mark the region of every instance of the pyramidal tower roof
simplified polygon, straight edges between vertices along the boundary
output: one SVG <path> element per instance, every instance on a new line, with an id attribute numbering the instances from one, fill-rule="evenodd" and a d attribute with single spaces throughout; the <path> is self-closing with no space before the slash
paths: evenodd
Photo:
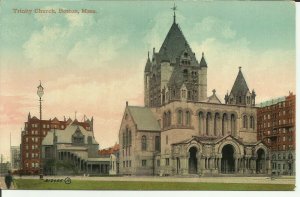
<path id="1" fill-rule="evenodd" d="M 149 53 L 148 51 L 148 56 L 145 68 L 145 72 L 150 72 L 151 64 L 149 54 Z"/>
<path id="2" fill-rule="evenodd" d="M 182 55 L 182 54 L 185 50 L 189 55 L 191 57 L 191 61 L 192 65 L 196 66 L 197 65 L 197 61 L 195 56 L 190 47 L 181 30 L 179 26 L 176 22 L 175 19 L 162 45 L 159 51 L 159 55 L 162 56 L 167 56 L 168 59 L 172 62 L 176 62 L 176 58 L 177 58 Z"/>
<path id="3" fill-rule="evenodd" d="M 200 63 L 200 67 L 207 67 L 207 65 L 206 61 L 204 57 L 204 53 L 202 51 L 202 57 Z"/>
<path id="4" fill-rule="evenodd" d="M 239 67 L 239 71 L 233 86 L 231 90 L 231 94 L 236 95 L 245 95 L 249 90 L 248 86 L 247 85 L 246 81 L 242 73 L 241 68 L 242 67 Z"/>

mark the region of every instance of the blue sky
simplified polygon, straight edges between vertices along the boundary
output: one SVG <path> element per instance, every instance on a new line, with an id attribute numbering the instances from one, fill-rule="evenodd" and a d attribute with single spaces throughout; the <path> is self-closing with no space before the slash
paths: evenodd
<path id="1" fill-rule="evenodd" d="M 67 116 L 73 117 L 76 110 L 78 117 L 95 116 L 95 135 L 102 149 L 117 142 L 120 122 L 126 101 L 131 105 L 143 106 L 143 72 L 148 50 L 152 53 L 153 46 L 158 51 L 173 21 L 172 1 L 77 1 L 67 2 L 2 0 L 0 5 L 0 130 L 9 131 L 0 133 L 0 139 L 7 139 L 11 131 L 13 138 L 13 145 L 20 143 L 20 132 L 29 111 L 33 115 L 38 115 L 36 89 L 40 79 L 45 87 L 44 104 L 44 115 L 45 119 Z M 224 95 L 231 89 L 240 66 L 250 89 L 255 89 L 258 102 L 277 97 L 287 95 L 289 91 L 295 92 L 296 87 L 295 64 L 295 7 L 293 2 L 228 1 L 207 2 L 191 1 L 175 1 L 178 9 L 176 19 L 198 60 L 204 51 L 208 67 L 208 96 L 214 88 L 220 100 L 224 102 Z M 95 9 L 97 14 L 13 14 L 13 8 L 32 9 L 39 8 L 60 9 Z M 8 150 L 7 143 L 1 141 L 0 150 Z"/>

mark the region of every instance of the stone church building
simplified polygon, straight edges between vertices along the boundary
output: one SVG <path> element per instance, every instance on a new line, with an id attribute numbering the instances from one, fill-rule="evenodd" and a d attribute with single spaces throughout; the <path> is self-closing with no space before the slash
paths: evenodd
<path id="1" fill-rule="evenodd" d="M 230 94 L 225 94 L 225 103 L 221 103 L 214 89 L 211 96 L 207 96 L 207 72 L 208 66 L 203 52 L 199 62 L 195 54 L 190 47 L 176 21 L 176 17 L 174 12 L 174 21 L 159 51 L 154 50 L 151 59 L 149 53 L 144 72 L 144 100 L 145 106 L 129 106 L 127 101 L 119 132 L 120 152 L 120 174 L 127 175 L 158 175 L 162 176 L 173 175 L 185 175 L 194 174 L 204 176 L 227 174 L 247 175 L 252 174 L 269 174 L 271 170 L 270 165 L 269 150 L 263 143 L 257 140 L 257 110 L 255 106 L 255 91 L 249 89 L 240 67 Z"/>

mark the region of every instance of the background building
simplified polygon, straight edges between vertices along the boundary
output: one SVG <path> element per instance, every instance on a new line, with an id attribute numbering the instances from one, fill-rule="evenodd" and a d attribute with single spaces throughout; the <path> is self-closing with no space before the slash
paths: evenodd
<path id="1" fill-rule="evenodd" d="M 12 169 L 11 168 L 11 162 L 10 164 L 7 160 L 5 163 L 2 153 L 0 156 L 0 176 L 4 175 L 8 173 L 8 170 Z"/>
<path id="2" fill-rule="evenodd" d="M 11 165 L 13 171 L 15 170 L 19 170 L 21 166 L 20 164 L 21 164 L 20 146 L 11 146 L 10 150 L 11 152 L 11 163 L 12 167 Z"/>
<path id="3" fill-rule="evenodd" d="M 271 150 L 272 167 L 272 172 L 281 175 L 295 175 L 295 140 L 296 126 L 295 120 L 296 107 L 295 109 L 296 96 L 290 92 L 288 96 L 270 100 L 259 104 L 257 112 L 257 125 L 258 129 L 257 138 L 258 140 L 262 140 Z"/>
<path id="4" fill-rule="evenodd" d="M 99 150 L 98 153 L 100 156 L 101 157 L 109 157 L 110 159 L 110 165 L 109 174 L 111 175 L 115 175 L 119 174 L 119 152 L 120 148 L 119 144 L 116 143 L 114 146 L 104 149 Z"/>
<path id="5" fill-rule="evenodd" d="M 40 169 L 40 159 L 41 145 L 42 141 L 47 134 L 51 129 L 58 129 L 63 130 L 73 121 L 69 118 L 67 121 L 65 117 L 63 121 L 58 120 L 56 117 L 52 119 L 46 120 L 41 120 L 36 117 L 31 117 L 29 112 L 27 122 L 25 122 L 24 131 L 21 132 L 21 166 L 24 174 L 38 174 Z M 87 119 L 83 122 L 79 122 L 76 120 L 78 125 L 82 126 L 85 130 L 92 131 L 93 129 L 93 117 L 91 120 Z"/>

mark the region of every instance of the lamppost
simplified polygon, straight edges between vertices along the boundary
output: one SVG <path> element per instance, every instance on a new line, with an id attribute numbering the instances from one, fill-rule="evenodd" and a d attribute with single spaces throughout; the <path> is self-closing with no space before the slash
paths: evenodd
<path id="1" fill-rule="evenodd" d="M 40 84 L 37 88 L 37 95 L 39 96 L 40 110 L 40 115 L 39 128 L 40 134 L 39 132 L 40 140 L 40 155 L 39 153 L 40 157 L 40 179 L 43 179 L 43 175 L 42 158 L 42 102 L 41 97 L 42 97 L 44 93 L 44 89 L 41 84 L 41 80 L 40 83 Z"/>

